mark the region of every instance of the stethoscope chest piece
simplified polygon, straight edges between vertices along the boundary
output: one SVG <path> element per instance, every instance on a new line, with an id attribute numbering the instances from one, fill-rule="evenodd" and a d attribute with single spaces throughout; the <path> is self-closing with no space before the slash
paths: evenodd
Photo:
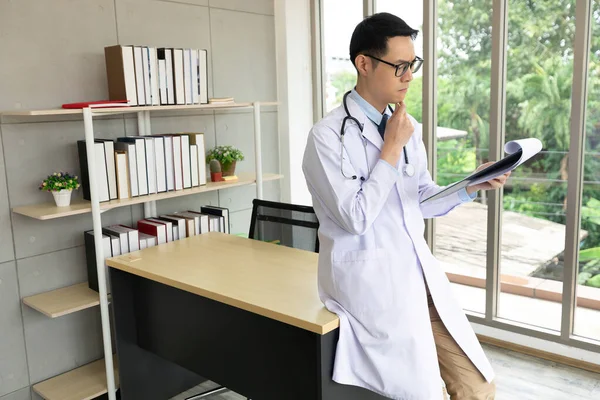
<path id="1" fill-rule="evenodd" d="M 413 165 L 412 164 L 408 164 L 404 166 L 404 172 L 407 176 L 412 177 L 413 177 L 415 173 L 415 169 Z"/>

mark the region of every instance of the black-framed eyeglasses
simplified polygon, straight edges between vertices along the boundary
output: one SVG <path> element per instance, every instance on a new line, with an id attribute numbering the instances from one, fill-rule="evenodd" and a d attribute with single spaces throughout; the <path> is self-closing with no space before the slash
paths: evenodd
<path id="1" fill-rule="evenodd" d="M 395 68 L 395 77 L 402 77 L 408 70 L 410 68 L 412 73 L 416 73 L 420 69 L 422 65 L 424 60 L 417 56 L 413 61 L 409 62 L 402 62 L 398 64 L 394 64 L 371 55 L 366 54 L 364 55 L 393 67 Z"/>

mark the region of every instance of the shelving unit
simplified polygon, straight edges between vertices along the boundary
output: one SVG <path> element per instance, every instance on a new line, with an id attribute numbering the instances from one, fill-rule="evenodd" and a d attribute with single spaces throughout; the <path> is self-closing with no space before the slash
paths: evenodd
<path id="1" fill-rule="evenodd" d="M 90 400 L 107 393 L 108 391 L 105 369 L 105 360 L 102 359 L 83 366 L 34 385 L 33 390 L 45 400 Z M 117 377 L 114 385 L 118 386 L 118 369 L 116 364 L 113 369 L 113 374 Z"/>
<path id="2" fill-rule="evenodd" d="M 102 238 L 102 226 L 101 213 L 111 209 L 139 204 L 144 204 L 144 218 L 157 216 L 156 201 L 224 189 L 252 185 L 256 185 L 256 198 L 263 198 L 263 182 L 281 179 L 282 175 L 270 173 L 263 174 L 262 167 L 260 110 L 262 106 L 276 106 L 275 102 L 263 103 L 251 103 L 121 107 L 103 108 L 28 110 L 17 110 L 0 113 L 0 118 L 10 117 L 20 119 L 24 118 L 77 116 L 81 115 L 83 119 L 87 154 L 91 201 L 76 201 L 69 206 L 59 208 L 52 203 L 14 207 L 12 213 L 43 221 L 83 214 L 91 213 L 95 238 Z M 93 118 L 101 116 L 136 113 L 138 122 L 138 135 L 151 135 L 150 112 L 197 110 L 239 110 L 241 109 L 253 109 L 254 132 L 255 170 L 253 174 L 238 173 L 238 180 L 230 182 L 209 183 L 198 187 L 100 203 L 98 199 L 97 179 L 95 167 L 94 136 Z M 46 400 L 89 400 L 108 392 L 108 400 L 116 400 L 116 389 L 118 385 L 118 376 L 112 352 L 111 333 L 103 249 L 100 239 L 95 241 L 96 265 L 98 275 L 99 293 L 88 289 L 87 282 L 24 298 L 23 303 L 53 319 L 57 317 L 99 305 L 101 313 L 102 331 L 105 358 L 34 385 L 34 391 Z"/>
<path id="3" fill-rule="evenodd" d="M 99 305 L 100 303 L 98 292 L 91 290 L 86 282 L 23 298 L 23 303 L 34 309 L 51 318 L 55 318 Z"/>

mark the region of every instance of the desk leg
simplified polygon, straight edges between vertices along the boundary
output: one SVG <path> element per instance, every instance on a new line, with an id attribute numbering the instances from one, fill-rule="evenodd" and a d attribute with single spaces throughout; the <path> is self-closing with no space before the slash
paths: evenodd
<path id="1" fill-rule="evenodd" d="M 135 296 L 139 278 L 125 272 L 111 268 L 110 272 L 112 292 L 112 302 L 114 313 L 116 345 L 119 362 L 119 376 L 121 399 L 126 400 L 166 400 L 203 382 L 205 379 L 173 363 L 144 350 L 138 346 L 137 317 L 136 313 Z"/>

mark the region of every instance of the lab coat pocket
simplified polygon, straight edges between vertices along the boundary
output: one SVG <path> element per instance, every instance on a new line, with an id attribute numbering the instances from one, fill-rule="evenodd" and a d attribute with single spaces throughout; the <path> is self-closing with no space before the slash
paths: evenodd
<path id="1" fill-rule="evenodd" d="M 389 255 L 385 249 L 370 249 L 366 250 L 353 250 L 332 252 L 333 273 L 337 295 L 337 300 L 346 310 L 351 312 L 356 318 L 370 320 L 385 311 L 391 308 L 393 304 L 392 278 L 390 274 Z"/>

